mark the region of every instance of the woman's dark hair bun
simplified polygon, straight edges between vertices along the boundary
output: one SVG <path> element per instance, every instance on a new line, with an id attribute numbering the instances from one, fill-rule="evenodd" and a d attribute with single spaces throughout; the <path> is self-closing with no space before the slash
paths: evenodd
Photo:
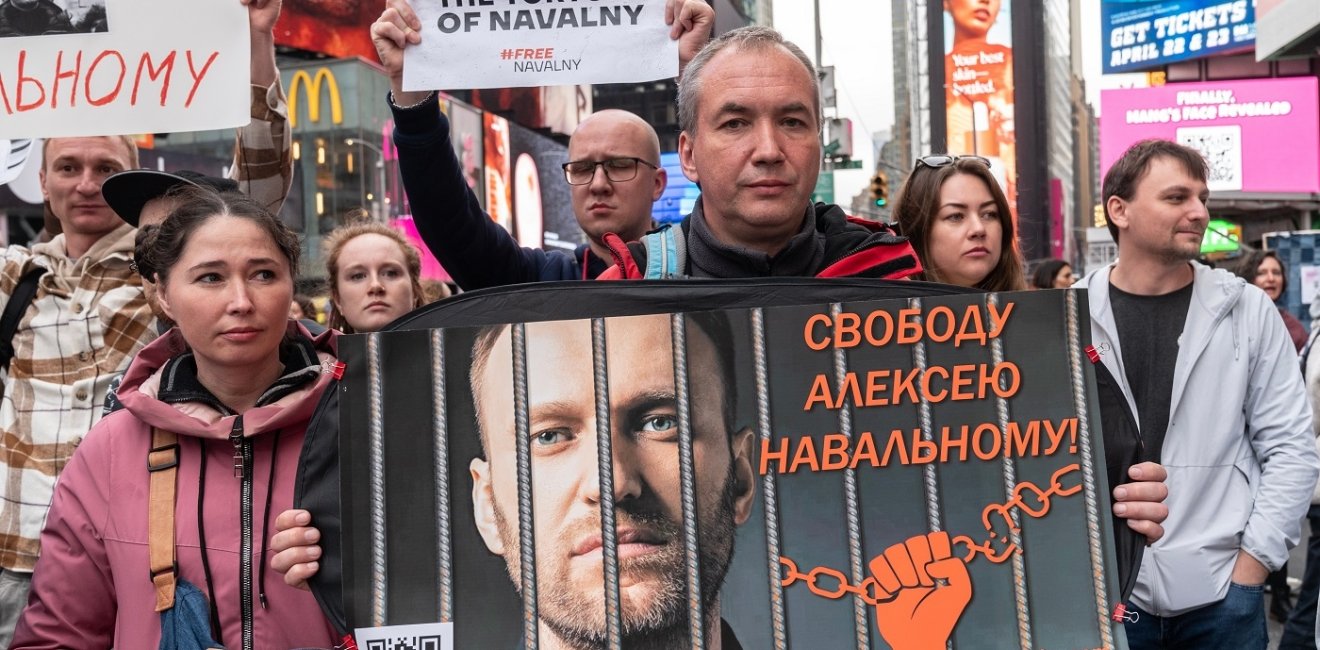
<path id="1" fill-rule="evenodd" d="M 160 225 L 153 224 L 141 227 L 135 237 L 133 263 L 136 270 L 143 279 L 152 282 L 157 282 L 157 271 L 152 261 L 151 251 L 160 232 Z"/>

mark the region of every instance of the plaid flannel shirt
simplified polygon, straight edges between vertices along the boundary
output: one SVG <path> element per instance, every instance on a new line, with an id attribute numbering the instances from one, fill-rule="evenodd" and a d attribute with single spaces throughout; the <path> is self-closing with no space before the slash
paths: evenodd
<path id="1" fill-rule="evenodd" d="M 287 103 L 281 84 L 278 79 L 268 88 L 251 85 L 251 124 L 238 130 L 235 145 L 235 157 L 228 176 L 239 183 L 242 192 L 261 203 L 273 214 L 278 215 L 292 184 L 294 163 L 291 151 L 291 132 L 287 123 Z"/>
<path id="2" fill-rule="evenodd" d="M 31 572 L 39 552 L 39 539 L 58 475 L 85 434 L 99 418 L 101 402 L 112 378 L 125 369 L 133 353 L 156 336 L 154 318 L 142 291 L 141 278 L 130 267 L 136 230 L 126 224 L 103 237 L 77 261 L 67 257 L 63 235 L 29 249 L 15 246 L 5 249 L 0 277 L 0 297 L 7 301 L 22 274 L 34 265 L 49 270 L 40 278 L 35 298 L 21 320 L 13 342 L 15 353 L 5 380 L 6 392 L 0 403 L 0 553 L 0 569 Z"/>
<path id="3" fill-rule="evenodd" d="M 101 413 L 110 384 L 123 374 L 136 351 L 157 336 L 156 322 L 142 291 L 141 278 L 130 267 L 136 230 L 126 224 L 103 237 L 77 261 L 67 257 L 63 235 L 31 249 L 9 246 L 0 257 L 0 311 L 5 306 L 20 277 L 34 265 L 48 269 L 14 337 L 14 356 L 4 382 L 6 392 L 0 404 L 0 569 L 30 573 L 39 555 L 40 538 L 58 474 Z M 285 96 L 278 80 L 268 88 L 252 86 L 251 123 L 237 132 L 234 161 L 228 174 L 244 192 L 278 214 L 292 182 L 293 162 Z"/>

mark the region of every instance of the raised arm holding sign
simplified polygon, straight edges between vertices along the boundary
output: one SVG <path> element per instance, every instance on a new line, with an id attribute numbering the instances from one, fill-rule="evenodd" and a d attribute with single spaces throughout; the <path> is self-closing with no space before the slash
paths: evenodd
<path id="1" fill-rule="evenodd" d="M 540 79 L 525 80 L 521 83 L 475 85 L 462 83 L 468 73 L 459 74 L 454 66 L 440 66 L 424 76 L 434 83 L 426 84 L 410 83 L 422 73 L 409 73 L 405 83 L 404 60 L 421 61 L 411 67 L 423 67 L 427 60 L 413 50 L 406 54 L 407 46 L 422 46 L 423 21 L 407 0 L 387 0 L 385 10 L 370 29 L 378 55 L 390 78 L 395 103 L 400 106 L 410 106 L 423 100 L 432 90 L 448 88 L 517 87 L 577 83 L 571 80 L 557 80 L 550 84 Z M 660 51 L 644 51 L 645 58 L 657 60 L 667 66 L 673 51 L 677 53 L 678 67 L 673 73 L 656 77 L 675 76 L 707 42 L 714 24 L 714 11 L 702 0 L 664 0 L 664 24 L 667 28 L 668 37 Z M 616 50 L 608 52 L 608 57 L 626 60 L 627 51 Z M 637 73 L 619 81 L 642 81 L 642 73 Z M 459 49 L 456 43 L 448 43 L 445 49 Z M 637 0 L 641 3 L 659 4 L 654 0 Z M 448 73 L 455 73 L 453 77 L 441 77 Z M 629 48 L 641 52 L 641 47 Z"/>
<path id="2" fill-rule="evenodd" d="M 659 142 L 654 130 L 642 118 L 624 111 L 601 111 L 583 120 L 570 138 L 567 163 L 573 163 L 580 173 L 562 180 L 570 185 L 574 215 L 589 241 L 571 252 L 521 248 L 511 235 L 485 215 L 464 179 L 449 143 L 449 125 L 428 92 L 404 90 L 405 63 L 415 65 L 404 55 L 422 43 L 420 19 L 405 0 L 392 0 L 372 28 L 373 39 L 392 86 L 392 104 L 401 175 L 418 230 L 428 247 L 460 286 L 467 290 L 516 283 L 551 280 L 593 279 L 613 262 L 602 237 L 611 232 L 628 241 L 639 239 L 653 227 L 651 205 L 663 192 L 668 178 L 659 166 Z M 680 66 L 706 43 L 714 20 L 714 11 L 701 0 L 668 0 L 663 17 L 670 37 L 676 41 Z M 580 170 L 585 164 L 593 167 L 588 178 Z M 453 86 L 447 79 L 438 85 Z"/>

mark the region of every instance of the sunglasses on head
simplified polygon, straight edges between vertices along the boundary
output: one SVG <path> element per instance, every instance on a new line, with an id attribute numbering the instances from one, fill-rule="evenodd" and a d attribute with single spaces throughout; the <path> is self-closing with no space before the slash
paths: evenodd
<path id="1" fill-rule="evenodd" d="M 988 167 L 991 167 L 991 161 L 984 157 L 976 155 L 929 155 L 917 159 L 914 169 L 918 169 L 923 166 L 933 168 L 938 168 L 951 165 L 960 160 L 964 159 L 976 161 Z"/>

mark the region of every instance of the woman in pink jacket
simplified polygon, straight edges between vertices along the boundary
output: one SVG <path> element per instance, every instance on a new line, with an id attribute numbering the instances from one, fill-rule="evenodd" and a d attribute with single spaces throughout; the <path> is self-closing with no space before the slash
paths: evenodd
<path id="1" fill-rule="evenodd" d="M 11 648 L 158 648 L 161 644 L 163 616 L 174 622 L 189 599 L 210 617 L 196 626 L 227 648 L 331 647 L 336 640 L 310 593 L 289 587 L 265 571 L 274 515 L 290 507 L 304 429 L 335 367 L 335 332 L 314 339 L 288 315 L 299 248 L 296 236 L 260 206 L 241 195 L 194 190 L 179 196 L 180 205 L 163 224 L 139 232 L 135 260 L 143 279 L 157 283 L 160 306 L 178 325 L 141 351 L 128 369 L 118 393 L 125 408 L 105 417 L 91 430 L 61 475 L 42 537 L 42 555 L 36 566 L 29 603 L 19 623 Z M 164 444 L 154 429 L 177 436 L 177 449 Z M 152 479 L 162 470 L 178 474 L 173 481 Z M 173 546 L 166 525 L 173 511 Z"/>

